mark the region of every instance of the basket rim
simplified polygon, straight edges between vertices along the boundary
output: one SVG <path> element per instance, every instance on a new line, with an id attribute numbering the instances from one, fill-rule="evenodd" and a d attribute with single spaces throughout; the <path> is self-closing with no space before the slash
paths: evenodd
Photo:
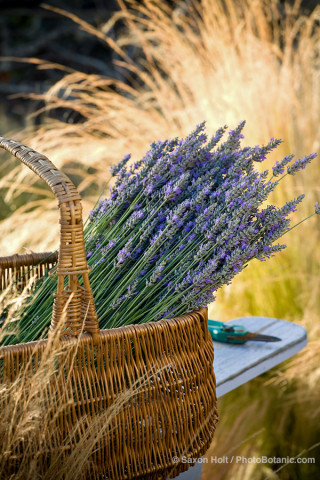
<path id="1" fill-rule="evenodd" d="M 21 254 L 17 253 L 11 255 L 5 256 L 0 256 L 0 268 L 3 269 L 8 268 L 23 267 L 21 266 L 29 267 L 36 266 L 42 263 L 48 263 L 48 264 L 56 262 L 58 258 L 58 251 L 50 251 L 37 253 L 36 252 L 24 253 Z"/>
<path id="2" fill-rule="evenodd" d="M 101 329 L 99 333 L 99 337 L 106 338 L 110 338 L 126 336 L 129 339 L 136 335 L 141 336 L 151 330 L 154 336 L 166 328 L 177 328 L 181 326 L 181 324 L 202 320 L 207 321 L 208 317 L 208 307 L 202 307 L 202 308 L 180 316 L 167 319 L 163 319 L 146 323 L 125 325 L 108 329 Z M 48 339 L 43 339 L 30 342 L 20 343 L 13 345 L 0 346 L 0 360 L 8 352 L 16 353 L 20 350 L 30 349 L 35 353 L 45 347 L 48 343 Z M 65 346 L 71 346 L 81 342 L 82 345 L 88 345 L 93 343 L 92 335 L 88 333 L 82 333 L 79 337 L 65 338 L 60 339 L 60 344 L 62 348 Z"/>

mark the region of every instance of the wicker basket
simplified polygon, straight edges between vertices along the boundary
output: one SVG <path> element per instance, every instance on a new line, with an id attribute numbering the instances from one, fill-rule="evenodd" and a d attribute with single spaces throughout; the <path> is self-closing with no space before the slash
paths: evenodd
<path id="1" fill-rule="evenodd" d="M 208 330 L 207 308 L 181 317 L 139 325 L 133 325 L 107 330 L 100 330 L 89 280 L 89 270 L 86 260 L 83 232 L 81 199 L 73 183 L 44 156 L 14 141 L 0 137 L 0 146 L 14 155 L 46 181 L 58 199 L 61 225 L 59 255 L 38 254 L 16 255 L 0 259 L 1 290 L 5 288 L 9 281 L 23 277 L 17 287 L 21 289 L 28 276 L 24 275 L 34 264 L 38 276 L 42 276 L 46 269 L 56 264 L 58 280 L 49 335 L 49 339 L 0 348 L 0 376 L 2 382 L 12 383 L 27 364 L 35 374 L 42 355 L 54 337 L 59 335 L 59 343 L 65 347 L 64 367 L 68 365 L 68 373 L 64 370 L 57 375 L 54 382 L 46 387 L 48 400 L 58 392 L 68 400 L 66 409 L 58 415 L 59 437 L 57 441 L 66 442 L 67 434 L 79 419 L 92 417 L 113 406 L 121 394 L 135 385 L 140 378 L 147 378 L 151 370 L 156 373 L 145 382 L 140 390 L 114 418 L 111 426 L 97 442 L 96 448 L 90 458 L 90 469 L 86 478 L 125 479 L 157 479 L 176 475 L 189 467 L 189 463 L 177 463 L 176 457 L 186 456 L 195 459 L 203 455 L 212 440 L 217 419 L 215 380 L 213 369 L 213 346 Z M 74 446 L 63 444 L 67 456 Z M 43 469 L 48 465 L 50 454 L 43 463 Z"/>

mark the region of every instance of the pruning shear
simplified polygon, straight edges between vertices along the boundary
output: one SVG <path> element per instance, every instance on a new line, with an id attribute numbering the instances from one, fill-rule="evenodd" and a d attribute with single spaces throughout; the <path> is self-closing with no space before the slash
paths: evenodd
<path id="1" fill-rule="evenodd" d="M 213 340 L 221 342 L 236 344 L 244 344 L 247 340 L 258 341 L 272 342 L 281 341 L 281 339 L 277 337 L 255 333 L 249 332 L 244 326 L 238 325 L 230 325 L 230 324 L 215 320 L 209 320 L 208 325 L 209 331 Z"/>

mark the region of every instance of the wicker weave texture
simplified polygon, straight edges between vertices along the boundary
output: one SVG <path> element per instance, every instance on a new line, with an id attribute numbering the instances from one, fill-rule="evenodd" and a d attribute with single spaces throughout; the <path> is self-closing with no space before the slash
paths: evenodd
<path id="1" fill-rule="evenodd" d="M 106 412 L 127 394 L 127 398 L 119 411 L 112 415 L 105 433 L 98 441 L 92 459 L 91 471 L 86 475 L 104 474 L 101 478 L 116 479 L 157 478 L 160 474 L 164 477 L 178 473 L 186 468 L 184 464 L 177 465 L 172 459 L 176 456 L 189 456 L 196 458 L 202 455 L 208 447 L 213 435 L 217 418 L 215 387 L 215 379 L 213 371 L 213 346 L 207 327 L 207 309 L 173 319 L 142 325 L 129 326 L 100 332 L 98 343 L 94 344 L 90 335 L 83 335 L 80 343 L 71 340 L 66 343 L 68 347 L 65 355 L 60 354 L 56 367 L 61 367 L 56 376 L 52 376 L 47 388 L 48 399 L 58 395 L 68 406 L 60 411 L 57 420 L 58 439 L 56 433 L 46 441 L 49 450 L 56 447 L 57 443 L 64 446 L 67 455 L 72 448 L 68 435 L 76 421 L 84 415 L 97 418 L 102 412 Z M 8 383 L 16 380 L 23 369 L 28 368 L 35 373 L 47 342 L 40 341 L 0 349 L 1 380 Z M 101 415 L 101 429 L 107 417 Z M 47 462 L 50 456 L 46 453 Z"/>
<path id="2" fill-rule="evenodd" d="M 61 450 L 67 456 L 90 429 L 91 422 L 101 422 L 101 430 L 85 474 L 86 479 L 101 478 L 113 480 L 157 479 L 175 475 L 189 467 L 188 463 L 176 463 L 173 458 L 184 456 L 195 458 L 202 456 L 212 440 L 217 418 L 215 379 L 213 368 L 213 345 L 208 330 L 207 308 L 173 319 L 100 331 L 97 321 L 85 254 L 80 197 L 71 181 L 57 170 L 47 158 L 16 142 L 0 137 L 0 146 L 11 152 L 47 182 L 59 199 L 61 231 L 57 268 L 58 288 L 54 303 L 50 339 L 0 348 L 0 380 L 7 384 L 23 381 L 26 373 L 36 375 L 51 348 L 54 368 L 49 380 L 44 383 L 45 403 L 48 409 L 58 398 L 63 404 L 54 414 L 55 425 L 47 434 L 45 454 L 35 453 L 44 470 L 49 467 L 51 451 Z M 12 270 L 14 275 L 35 263 L 37 254 L 2 258 L 0 264 L 5 285 Z M 70 433 L 79 424 L 78 438 L 70 437 Z M 58 343 L 61 349 L 57 353 L 51 346 Z M 0 409 L 5 409 L 7 404 L 1 404 Z M 65 288 L 65 276 L 69 282 Z M 22 393 L 28 397 L 28 390 Z M 3 402 L 9 401 L 7 396 Z"/>
<path id="3" fill-rule="evenodd" d="M 21 292 L 28 284 L 31 279 L 38 279 L 46 275 L 48 271 L 54 267 L 57 263 L 58 255 L 56 252 L 46 252 L 42 253 L 17 254 L 0 258 L 0 293 L 11 285 L 16 288 L 17 292 Z"/>

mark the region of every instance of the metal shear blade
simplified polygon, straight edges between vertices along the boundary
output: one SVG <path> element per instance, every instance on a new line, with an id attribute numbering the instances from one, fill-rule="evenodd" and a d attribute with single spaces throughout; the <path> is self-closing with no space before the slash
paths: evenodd
<path id="1" fill-rule="evenodd" d="M 278 337 L 256 333 L 248 332 L 249 333 L 241 337 L 242 340 L 250 341 L 256 341 L 271 342 L 275 342 L 280 341 L 282 340 Z M 230 340 L 234 339 L 236 340 L 240 338 L 238 337 L 236 337 L 228 336 L 229 341 Z"/>

